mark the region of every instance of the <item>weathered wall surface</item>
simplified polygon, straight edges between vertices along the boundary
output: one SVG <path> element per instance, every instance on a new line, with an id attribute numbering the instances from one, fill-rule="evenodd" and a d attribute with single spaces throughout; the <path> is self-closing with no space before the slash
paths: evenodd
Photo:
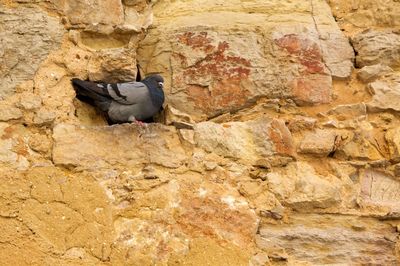
<path id="1" fill-rule="evenodd" d="M 380 1 L 361 0 L 355 1 L 325 0 L 293 1 L 202 1 L 56 0 L 44 1 L 0 0 L 0 174 L 0 260 L 3 265 L 331 265 L 400 265 L 400 44 L 399 25 L 400 3 L 394 0 Z M 138 63 L 142 74 L 159 72 L 166 78 L 167 108 L 159 122 L 142 127 L 128 124 L 108 126 L 103 117 L 90 106 L 77 100 L 70 82 L 71 77 L 94 80 L 123 81 L 136 79 Z"/>

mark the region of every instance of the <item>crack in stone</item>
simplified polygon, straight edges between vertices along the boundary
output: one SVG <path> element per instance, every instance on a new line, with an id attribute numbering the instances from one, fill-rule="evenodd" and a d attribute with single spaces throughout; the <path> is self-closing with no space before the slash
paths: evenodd
<path id="1" fill-rule="evenodd" d="M 311 16 L 314 23 L 315 30 L 317 31 L 319 39 L 321 36 L 321 35 L 319 31 L 317 23 L 315 19 L 314 12 L 314 5 L 313 0 L 310 0 L 311 10 Z"/>
<path id="2" fill-rule="evenodd" d="M 331 76 L 332 76 L 332 71 L 329 67 L 325 61 L 325 59 L 323 55 L 324 53 L 323 47 L 321 44 L 321 34 L 319 30 L 318 25 L 315 18 L 314 13 L 314 4 L 313 0 L 310 0 L 311 13 L 311 17 L 313 21 L 314 25 L 314 27 L 318 35 L 318 45 L 320 49 L 322 54 L 321 59 L 322 62 L 329 71 Z"/>

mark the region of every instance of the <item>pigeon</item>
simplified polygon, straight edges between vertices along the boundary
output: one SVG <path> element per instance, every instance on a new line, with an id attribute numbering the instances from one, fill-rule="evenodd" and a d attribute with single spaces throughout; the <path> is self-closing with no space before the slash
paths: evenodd
<path id="1" fill-rule="evenodd" d="M 78 97 L 80 96 L 89 101 L 100 110 L 106 114 L 109 122 L 113 123 L 137 122 L 151 119 L 155 114 L 161 110 L 165 98 L 163 90 L 163 84 L 164 80 L 162 76 L 157 74 L 153 74 L 148 76 L 140 82 L 134 81 L 122 83 L 97 83 L 73 78 L 71 81 Z"/>

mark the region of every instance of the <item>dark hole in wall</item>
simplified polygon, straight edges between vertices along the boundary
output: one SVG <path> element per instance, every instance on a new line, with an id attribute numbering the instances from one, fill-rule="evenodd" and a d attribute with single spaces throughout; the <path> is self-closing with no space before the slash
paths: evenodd
<path id="1" fill-rule="evenodd" d="M 141 65 L 137 64 L 137 70 L 136 81 L 141 81 L 142 80 L 142 76 L 140 70 L 140 66 Z"/>

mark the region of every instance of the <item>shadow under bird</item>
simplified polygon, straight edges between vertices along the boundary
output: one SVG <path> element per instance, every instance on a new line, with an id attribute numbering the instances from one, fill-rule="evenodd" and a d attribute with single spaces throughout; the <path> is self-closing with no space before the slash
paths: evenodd
<path id="1" fill-rule="evenodd" d="M 71 80 L 77 95 L 89 101 L 100 110 L 105 113 L 110 123 L 119 123 L 145 121 L 152 118 L 155 114 L 161 110 L 165 98 L 163 88 L 164 79 L 161 75 L 155 74 L 148 76 L 141 81 L 134 81 L 122 83 L 98 83 L 82 80 L 75 78 Z"/>

